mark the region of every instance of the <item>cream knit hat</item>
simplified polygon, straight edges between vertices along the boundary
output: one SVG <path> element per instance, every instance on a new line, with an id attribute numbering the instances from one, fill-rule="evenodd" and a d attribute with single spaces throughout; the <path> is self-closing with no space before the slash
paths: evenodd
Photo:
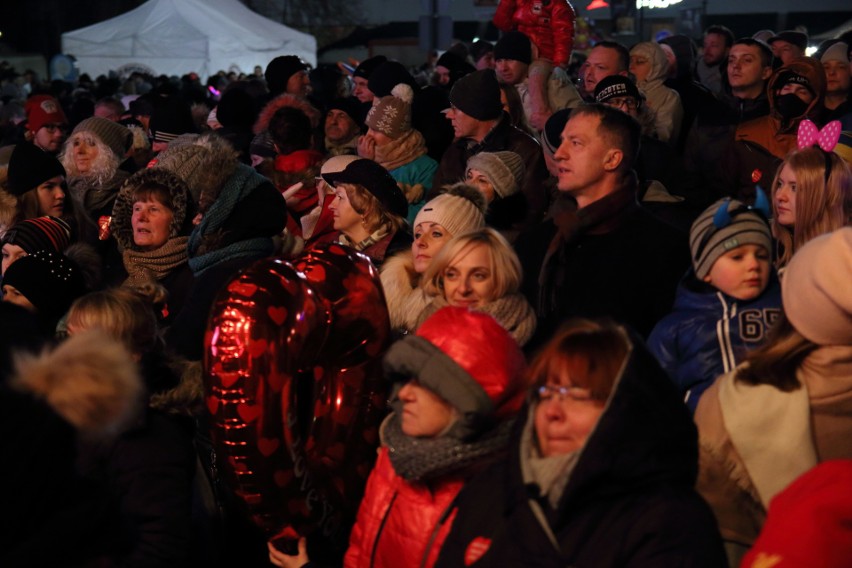
<path id="1" fill-rule="evenodd" d="M 440 225 L 453 236 L 484 227 L 485 223 L 484 212 L 486 207 L 485 198 L 477 189 L 462 182 L 446 187 L 446 192 L 439 195 L 426 203 L 416 216 L 413 227 L 425 222 L 435 223 Z"/>

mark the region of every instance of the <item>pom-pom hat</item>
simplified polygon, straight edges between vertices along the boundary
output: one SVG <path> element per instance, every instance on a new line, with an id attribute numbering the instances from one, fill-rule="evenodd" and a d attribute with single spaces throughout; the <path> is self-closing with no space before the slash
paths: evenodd
<path id="1" fill-rule="evenodd" d="M 481 228 L 485 225 L 484 211 L 486 206 L 484 196 L 475 188 L 463 183 L 459 183 L 448 187 L 446 192 L 437 196 L 425 204 L 418 213 L 413 224 L 415 228 L 422 223 L 435 223 L 441 226 L 453 236 Z"/>

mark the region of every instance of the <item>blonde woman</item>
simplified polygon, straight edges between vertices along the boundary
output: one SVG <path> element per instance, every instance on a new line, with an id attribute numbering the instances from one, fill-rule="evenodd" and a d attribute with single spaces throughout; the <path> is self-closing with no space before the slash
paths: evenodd
<path id="1" fill-rule="evenodd" d="M 814 237 L 831 232 L 849 224 L 852 213 L 852 172 L 846 162 L 833 152 L 825 152 L 818 148 L 806 148 L 790 153 L 779 169 L 772 184 L 772 206 L 773 210 L 772 231 L 778 242 L 776 266 L 780 271 L 786 266 L 795 252 Z"/>
<path id="2" fill-rule="evenodd" d="M 342 171 L 322 174 L 323 180 L 334 188 L 334 196 L 329 206 L 334 216 L 334 229 L 339 232 L 339 242 L 367 255 L 376 266 L 380 267 L 385 257 L 410 245 L 411 240 L 405 219 L 408 208 L 406 200 L 396 182 L 384 168 L 372 160 L 358 159 L 347 165 Z"/>
<path id="3" fill-rule="evenodd" d="M 434 298 L 422 313 L 419 321 L 424 321 L 434 312 L 447 305 L 461 307 L 486 313 L 494 317 L 522 347 L 531 338 L 535 329 L 536 319 L 533 309 L 519 291 L 521 282 L 521 269 L 519 259 L 504 237 L 493 228 L 481 228 L 455 237 L 443 247 L 424 275 L 424 287 L 427 294 Z"/>
<path id="4" fill-rule="evenodd" d="M 418 212 L 413 225 L 413 241 L 409 250 L 402 251 L 392 257 L 382 266 L 381 277 L 392 328 L 398 332 L 405 333 L 413 332 L 425 318 L 421 315 L 429 302 L 429 297 L 423 289 L 423 275 L 444 246 L 454 236 L 483 227 L 485 223 L 484 211 L 486 206 L 484 196 L 474 187 L 460 183 L 445 188 L 445 192 L 431 200 Z"/>

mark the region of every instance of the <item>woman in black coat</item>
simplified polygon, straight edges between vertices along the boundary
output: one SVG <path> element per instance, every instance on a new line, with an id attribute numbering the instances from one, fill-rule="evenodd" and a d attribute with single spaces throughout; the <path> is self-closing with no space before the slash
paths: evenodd
<path id="1" fill-rule="evenodd" d="M 456 500 L 456 515 L 436 566 L 638 567 L 725 567 L 726 562 L 715 521 L 709 508 L 693 488 L 697 473 L 697 431 L 672 385 L 642 345 L 619 326 L 579 319 L 556 335 L 531 366 L 535 394 L 517 425 L 507 464 L 484 473 L 465 487 Z"/>

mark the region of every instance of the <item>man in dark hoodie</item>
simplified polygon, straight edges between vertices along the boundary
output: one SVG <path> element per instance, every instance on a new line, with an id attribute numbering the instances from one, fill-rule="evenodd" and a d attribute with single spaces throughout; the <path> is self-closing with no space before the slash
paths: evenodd
<path id="1" fill-rule="evenodd" d="M 718 168 L 719 161 L 732 152 L 736 129 L 744 122 L 766 116 L 769 112 L 769 104 L 766 92 L 766 84 L 772 73 L 772 52 L 767 44 L 751 38 L 741 38 L 731 47 L 727 61 L 728 91 L 701 107 L 688 134 L 684 150 L 684 164 L 688 171 L 702 181 L 703 189 L 707 199 L 706 205 L 720 197 L 731 194 L 730 181 L 725 172 Z"/>

